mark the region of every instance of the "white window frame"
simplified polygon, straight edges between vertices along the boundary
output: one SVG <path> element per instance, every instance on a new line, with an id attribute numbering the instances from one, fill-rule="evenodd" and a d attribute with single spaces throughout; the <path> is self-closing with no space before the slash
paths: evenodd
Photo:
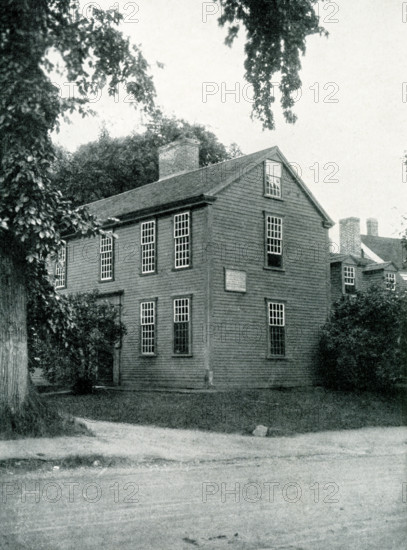
<path id="1" fill-rule="evenodd" d="M 150 220 L 145 222 L 141 223 L 140 231 L 141 251 L 141 270 L 142 274 L 155 273 L 156 269 L 156 220 Z"/>
<path id="2" fill-rule="evenodd" d="M 275 198 L 282 198 L 282 163 L 277 161 L 269 160 L 265 160 L 264 165 L 264 190 L 265 196 Z"/>
<path id="3" fill-rule="evenodd" d="M 345 292 L 347 287 L 353 287 L 356 292 L 356 270 L 354 266 L 350 266 L 344 265 L 343 268 L 343 277 Z"/>
<path id="4" fill-rule="evenodd" d="M 67 260 L 66 262 L 67 254 L 67 245 L 65 241 L 62 241 L 62 245 L 58 252 L 57 260 L 55 266 L 55 289 L 66 288 L 66 282 Z"/>
<path id="5" fill-rule="evenodd" d="M 174 215 L 173 226 L 174 224 L 174 261 L 175 269 L 190 268 L 191 244 L 191 221 L 190 212 L 187 211 Z"/>
<path id="6" fill-rule="evenodd" d="M 100 281 L 109 281 L 113 280 L 114 272 L 114 257 L 113 236 L 111 232 L 100 236 Z"/>
<path id="7" fill-rule="evenodd" d="M 142 355 L 151 356 L 156 354 L 156 300 L 147 300 L 140 303 L 140 350 Z"/>
<path id="8" fill-rule="evenodd" d="M 390 291 L 395 291 L 396 289 L 396 274 L 391 272 L 387 272 L 386 274 L 385 272 L 385 279 L 386 289 Z"/>
<path id="9" fill-rule="evenodd" d="M 268 353 L 270 357 L 286 357 L 286 332 L 285 328 L 286 324 L 285 304 L 279 301 L 267 300 L 268 333 Z M 281 328 L 279 337 L 280 339 L 280 347 L 283 351 L 280 353 L 273 353 L 272 344 L 271 327 L 277 327 Z"/>
<path id="10" fill-rule="evenodd" d="M 265 219 L 266 243 L 266 266 L 271 268 L 275 267 L 282 268 L 283 242 L 283 218 L 276 215 L 270 214 L 266 214 Z M 277 256 L 281 256 L 280 265 L 278 266 L 269 266 L 269 255 Z"/>
<path id="11" fill-rule="evenodd" d="M 173 298 L 173 354 L 177 356 L 180 355 L 191 355 L 191 338 L 192 334 L 191 327 L 191 296 L 180 296 Z M 176 352 L 176 323 L 186 323 L 188 324 L 186 333 L 188 346 L 186 351 L 180 352 Z"/>

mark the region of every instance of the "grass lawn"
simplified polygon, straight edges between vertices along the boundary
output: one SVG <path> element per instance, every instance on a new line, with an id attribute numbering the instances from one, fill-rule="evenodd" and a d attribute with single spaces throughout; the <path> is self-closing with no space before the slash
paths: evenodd
<path id="1" fill-rule="evenodd" d="M 267 425 L 271 436 L 327 430 L 352 429 L 370 426 L 399 426 L 405 424 L 407 410 L 403 409 L 401 396 L 380 396 L 368 393 L 358 395 L 348 392 L 336 392 L 317 388 L 301 389 L 232 391 L 228 392 L 194 393 L 136 392 L 102 391 L 92 395 L 76 396 L 67 394 L 47 396 L 46 399 L 57 405 L 59 409 L 73 415 L 90 419 L 175 428 L 196 429 L 230 433 L 249 433 L 259 424 Z"/>

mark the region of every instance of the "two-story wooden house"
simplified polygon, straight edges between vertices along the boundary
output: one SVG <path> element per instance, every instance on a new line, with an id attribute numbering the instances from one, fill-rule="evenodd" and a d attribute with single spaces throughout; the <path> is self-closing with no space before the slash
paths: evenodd
<path id="1" fill-rule="evenodd" d="M 378 236 L 378 221 L 374 218 L 367 218 L 367 235 L 360 235 L 360 218 L 351 217 L 339 220 L 340 236 L 340 244 L 339 253 L 332 253 L 330 258 L 331 268 L 331 299 L 333 303 L 343 295 L 353 294 L 357 291 L 364 291 L 371 286 L 376 285 L 392 291 L 401 290 L 407 287 L 407 272 L 405 268 L 405 252 L 402 245 L 401 239 L 382 237 Z"/>
<path id="2" fill-rule="evenodd" d="M 159 159 L 160 179 L 150 184 L 90 204 L 88 209 L 106 221 L 106 227 L 115 234 L 88 240 L 68 235 L 55 272 L 57 287 L 64 293 L 98 290 L 119 307 L 128 332 L 116 350 L 111 380 L 114 384 L 150 387 L 200 388 L 210 385 L 221 388 L 290 386 L 313 384 L 319 327 L 325 322 L 329 308 L 329 247 L 328 230 L 334 223 L 276 147 L 203 168 L 198 165 L 198 143 L 193 139 L 183 138 L 160 149 Z"/>

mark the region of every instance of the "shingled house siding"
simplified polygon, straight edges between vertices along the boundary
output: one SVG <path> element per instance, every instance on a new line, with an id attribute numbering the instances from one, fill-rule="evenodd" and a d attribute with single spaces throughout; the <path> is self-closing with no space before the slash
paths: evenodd
<path id="1" fill-rule="evenodd" d="M 337 263 L 331 264 L 331 298 L 332 304 L 338 300 L 342 297 L 343 293 L 342 288 L 343 288 L 342 267 L 342 263 Z"/>
<path id="2" fill-rule="evenodd" d="M 82 292 L 97 289 L 102 293 L 123 292 L 122 299 L 121 317 L 129 332 L 123 339 L 121 351 L 120 384 L 144 387 L 162 386 L 171 387 L 202 387 L 204 383 L 204 341 L 202 334 L 205 319 L 206 265 L 203 261 L 202 253 L 206 219 L 205 208 L 191 210 L 192 232 L 192 269 L 174 270 L 173 215 L 168 215 L 157 218 L 157 261 L 158 273 L 149 275 L 140 275 L 140 222 L 113 229 L 118 237 L 115 241 L 114 252 L 114 281 L 99 282 L 99 238 L 75 240 L 68 241 L 68 265 L 67 288 L 62 293 Z M 173 313 L 172 297 L 190 294 L 192 298 L 192 357 L 173 357 L 172 327 Z M 140 354 L 140 301 L 156 299 L 156 357 L 145 357 Z"/>
<path id="3" fill-rule="evenodd" d="M 322 218 L 289 173 L 285 170 L 283 184 L 283 201 L 264 197 L 262 164 L 219 193 L 217 200 L 213 205 L 212 237 L 216 245 L 212 247 L 213 257 L 211 327 L 211 363 L 215 387 L 259 387 L 307 385 L 313 383 L 313 374 L 319 327 L 326 321 L 328 306 L 328 231 L 322 225 Z M 286 310 L 286 359 L 267 359 L 267 336 L 266 299 L 284 301 Z M 284 271 L 265 269 L 264 240 L 264 212 L 283 216 Z M 247 272 L 247 293 L 225 292 L 224 267 Z"/>

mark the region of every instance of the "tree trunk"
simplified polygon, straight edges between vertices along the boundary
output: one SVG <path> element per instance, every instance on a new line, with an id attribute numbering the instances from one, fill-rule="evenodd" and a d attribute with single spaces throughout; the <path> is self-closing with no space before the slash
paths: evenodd
<path id="1" fill-rule="evenodd" d="M 0 408 L 7 408 L 12 415 L 18 415 L 26 402 L 29 392 L 27 338 L 27 322 L 26 289 L 23 262 L 19 258 L 18 249 L 1 239 L 0 250 Z"/>

